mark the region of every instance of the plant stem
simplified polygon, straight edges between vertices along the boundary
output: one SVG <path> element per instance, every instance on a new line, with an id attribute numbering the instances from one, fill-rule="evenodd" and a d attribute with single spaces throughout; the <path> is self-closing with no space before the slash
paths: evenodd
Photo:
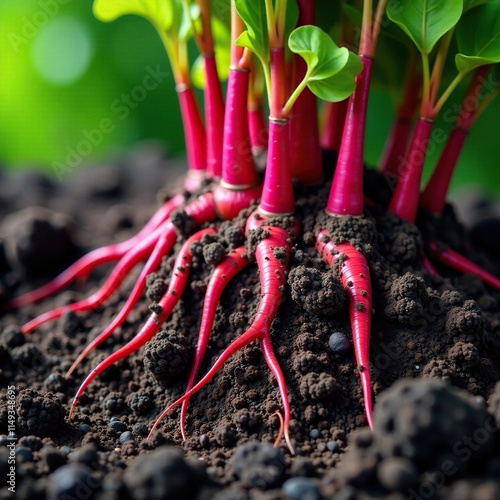
<path id="1" fill-rule="evenodd" d="M 205 116 L 207 143 L 207 173 L 210 178 L 220 178 L 222 171 L 222 156 L 223 140 L 224 118 L 224 99 L 217 69 L 215 54 L 204 55 L 206 82 L 204 92 L 205 100 Z"/>
<path id="2" fill-rule="evenodd" d="M 283 48 L 271 48 L 270 61 L 271 88 L 270 103 L 270 116 L 274 119 L 278 119 L 287 118 L 288 116 L 284 109 L 284 105 L 286 98 L 286 76 L 285 53 Z"/>
<path id="3" fill-rule="evenodd" d="M 339 102 L 325 102 L 323 112 L 324 117 L 323 124 L 323 128 L 320 140 L 322 149 L 339 152 L 346 115 L 348 107 L 349 99 L 344 100 Z"/>
<path id="4" fill-rule="evenodd" d="M 422 116 L 418 121 L 415 130 L 399 182 L 393 195 L 388 209 L 403 219 L 413 223 L 415 222 L 417 213 L 421 178 L 425 162 L 428 144 L 432 130 L 433 122 Z"/>
<path id="5" fill-rule="evenodd" d="M 356 89 L 349 99 L 343 135 L 336 168 L 326 209 L 331 215 L 350 215 L 359 216 L 363 214 L 363 189 L 364 143 L 366 123 L 366 117 L 373 61 L 370 57 L 362 55 L 360 57 L 364 66 L 362 71 L 356 79 Z"/>
<path id="6" fill-rule="evenodd" d="M 222 162 L 222 176 L 225 184 L 233 186 L 247 186 L 254 185 L 258 179 L 253 159 L 250 142 L 248 125 L 247 106 L 247 101 L 249 81 L 249 71 L 244 69 L 230 67 L 226 99 L 226 113 L 224 121 L 224 144 Z"/>
<path id="7" fill-rule="evenodd" d="M 416 63 L 416 59 L 414 56 L 410 61 L 407 73 L 405 89 L 403 98 L 398 108 L 396 119 L 388 140 L 384 148 L 384 152 L 380 164 L 380 171 L 395 177 L 399 177 L 401 167 L 407 152 L 414 117 L 418 109 L 420 102 L 420 94 L 422 86 L 422 80 L 419 67 Z"/>
<path id="8" fill-rule="evenodd" d="M 192 179 L 197 183 L 200 177 L 204 174 L 206 166 L 206 140 L 205 129 L 201 117 L 193 88 L 179 83 L 176 87 L 179 100 L 185 136 L 186 149 L 189 168 L 192 175 Z"/>
<path id="9" fill-rule="evenodd" d="M 286 109 L 296 92 L 301 92 L 296 99 L 290 115 L 290 135 L 289 139 L 291 168 L 293 179 L 305 184 L 317 184 L 323 179 L 323 165 L 319 135 L 319 129 L 317 111 L 317 98 L 308 88 L 303 87 L 307 72 L 307 66 L 303 58 L 295 54 L 292 59 L 293 71 L 292 86 L 295 86 L 295 91 L 285 105 L 283 110 L 285 114 L 289 114 Z M 315 4 L 314 0 L 299 0 L 299 26 L 315 24 L 314 8 Z"/>
<path id="10" fill-rule="evenodd" d="M 289 158 L 289 121 L 286 119 L 280 119 L 270 118 L 269 127 L 268 159 L 261 201 L 260 208 L 266 215 L 291 214 L 294 212 L 294 197 L 291 172 Z"/>
<path id="11" fill-rule="evenodd" d="M 430 179 L 420 198 L 420 205 L 427 210 L 436 214 L 441 214 L 446 203 L 446 198 L 456 166 L 470 129 L 479 114 L 480 110 L 479 96 L 486 83 L 485 78 L 490 71 L 491 65 L 486 65 L 476 68 L 474 75 L 464 99 L 454 127 L 446 144 Z"/>

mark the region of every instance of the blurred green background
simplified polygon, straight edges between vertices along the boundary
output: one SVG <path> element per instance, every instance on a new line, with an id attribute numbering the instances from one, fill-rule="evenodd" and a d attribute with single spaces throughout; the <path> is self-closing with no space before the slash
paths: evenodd
<path id="1" fill-rule="evenodd" d="M 56 162 L 64 164 L 68 156 L 90 137 L 95 146 L 88 149 L 80 147 L 80 165 L 103 161 L 114 151 L 128 147 L 142 140 L 154 139 L 162 141 L 171 154 L 182 155 L 184 146 L 179 111 L 169 65 L 160 41 L 151 25 L 138 17 L 128 16 L 110 24 L 99 23 L 92 15 L 92 0 L 0 0 L 0 168 L 37 167 L 54 175 Z M 500 177 L 497 173 L 500 144 L 498 121 L 500 103 L 498 99 L 483 115 L 472 132 L 463 154 L 453 187 L 466 183 L 481 184 L 491 191 L 500 193 Z M 380 155 L 394 115 L 394 106 L 389 94 L 375 88 L 371 96 L 367 134 L 366 161 L 375 166 Z M 154 73 L 155 88 L 144 90 L 145 76 Z M 429 159 L 427 172 L 436 159 L 437 149 Z M 323 2 L 324 19 L 328 18 L 328 2 Z M 450 126 L 437 123 L 446 129 Z M 101 133 L 94 132 L 101 127 Z"/>

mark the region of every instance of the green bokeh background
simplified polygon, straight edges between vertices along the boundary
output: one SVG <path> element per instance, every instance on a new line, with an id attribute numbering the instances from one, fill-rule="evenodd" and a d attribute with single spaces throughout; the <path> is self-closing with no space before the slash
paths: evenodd
<path id="1" fill-rule="evenodd" d="M 184 146 L 180 116 L 170 69 L 163 47 L 154 30 L 145 20 L 130 15 L 109 24 L 101 23 L 92 16 L 92 0 L 0 0 L 0 168 L 37 167 L 54 175 L 54 162 L 65 163 L 69 149 L 76 149 L 85 138 L 85 131 L 95 130 L 105 118 L 113 132 L 105 133 L 92 150 L 83 155 L 81 165 L 89 165 L 105 160 L 118 149 L 126 148 L 140 141 L 153 139 L 162 141 L 173 155 L 182 155 Z M 500 154 L 500 133 L 498 123 L 500 112 L 500 98 L 482 115 L 471 134 L 462 156 L 454 182 L 454 188 L 462 184 L 479 184 L 498 194 L 500 190 L 500 176 L 497 171 Z M 365 157 L 369 164 L 376 165 L 391 125 L 394 114 L 394 103 L 387 92 L 374 88 L 370 100 Z M 139 90 L 148 71 L 159 66 L 163 75 L 157 87 L 144 93 Z M 117 111 L 131 93 L 141 100 L 129 99 L 128 113 Z M 321 2 L 322 20 L 328 19 L 329 2 Z M 439 147 L 427 164 L 426 176 L 436 160 Z M 438 122 L 447 131 L 451 125 Z M 460 90 L 450 104 L 459 100 Z"/>

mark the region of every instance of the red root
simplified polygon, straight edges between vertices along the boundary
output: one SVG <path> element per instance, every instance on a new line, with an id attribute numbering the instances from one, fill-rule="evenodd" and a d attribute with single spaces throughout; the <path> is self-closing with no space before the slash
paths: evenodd
<path id="1" fill-rule="evenodd" d="M 365 403 L 365 411 L 369 426 L 373 429 L 372 402 L 372 396 L 369 353 L 372 307 L 372 291 L 370 273 L 367 261 L 363 254 L 349 243 L 335 244 L 330 238 L 327 230 L 323 230 L 317 236 L 316 247 L 331 267 L 335 265 L 339 267 L 339 275 L 349 300 L 349 311 L 355 355 L 361 381 Z"/>
<path id="2" fill-rule="evenodd" d="M 150 436 L 155 430 L 166 415 L 183 402 L 188 400 L 209 382 L 231 356 L 254 340 L 259 340 L 264 357 L 270 369 L 277 379 L 284 410 L 284 416 L 283 431 L 288 448 L 294 453 L 289 434 L 289 427 L 291 414 L 285 379 L 273 350 L 270 331 L 272 323 L 277 315 L 283 293 L 283 286 L 286 282 L 285 273 L 287 269 L 291 245 L 298 232 L 298 222 L 295 222 L 294 227 L 287 230 L 283 228 L 267 225 L 266 218 L 257 212 L 250 217 L 246 227 L 247 232 L 260 227 L 268 231 L 269 236 L 258 243 L 255 251 L 255 255 L 260 273 L 261 293 L 262 297 L 253 323 L 246 332 L 227 347 L 206 375 L 180 398 L 165 409 L 155 423 L 151 431 Z M 279 259 L 274 255 L 277 248 L 285 249 L 283 254 Z"/>
<path id="3" fill-rule="evenodd" d="M 208 344 L 212 328 L 215 318 L 216 310 L 221 296 L 229 281 L 248 266 L 249 262 L 246 253 L 245 247 L 239 247 L 228 255 L 225 260 L 218 265 L 212 274 L 209 281 L 206 292 L 199 335 L 193 363 L 187 384 L 186 393 L 194 386 L 196 378 L 199 372 Z M 180 423 L 182 438 L 186 440 L 185 423 L 189 401 L 189 397 L 182 402 Z"/>
<path id="4" fill-rule="evenodd" d="M 427 243 L 427 247 L 432 257 L 452 268 L 463 273 L 470 273 L 478 275 L 483 282 L 500 291 L 500 279 L 485 270 L 481 267 L 455 251 L 447 247 L 443 244 L 435 240 L 433 240 Z"/>
<path id="5" fill-rule="evenodd" d="M 158 332 L 161 326 L 171 314 L 173 309 L 180 299 L 187 284 L 190 272 L 190 266 L 193 257 L 190 252 L 191 245 L 195 242 L 200 241 L 206 234 L 213 234 L 217 231 L 209 228 L 198 231 L 185 242 L 174 264 L 174 275 L 170 281 L 168 289 L 158 303 L 158 308 L 161 312 L 152 314 L 138 334 L 132 340 L 101 362 L 87 377 L 78 390 L 71 407 L 70 413 L 68 418 L 71 419 L 80 397 L 91 382 L 100 374 L 105 370 L 117 362 L 135 352 L 143 346 Z"/>
<path id="6" fill-rule="evenodd" d="M 138 234 L 127 240 L 117 244 L 110 245 L 96 249 L 83 256 L 58 276 L 50 282 L 37 289 L 11 300 L 6 303 L 6 308 L 18 308 L 44 299 L 60 291 L 76 280 L 84 280 L 94 269 L 100 265 L 119 260 L 128 252 L 139 244 L 146 237 L 170 216 L 172 212 L 181 206 L 185 199 L 182 194 L 178 194 L 162 205 L 162 206 L 153 216 Z"/>

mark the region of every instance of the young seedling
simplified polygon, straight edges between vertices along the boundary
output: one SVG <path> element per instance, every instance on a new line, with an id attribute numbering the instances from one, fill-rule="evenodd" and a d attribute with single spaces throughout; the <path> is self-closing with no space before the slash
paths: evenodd
<path id="1" fill-rule="evenodd" d="M 500 62 L 500 41 L 498 36 L 500 7 L 500 2 L 496 1 L 485 3 L 471 0 L 462 2 L 449 0 L 441 2 L 430 2 L 422 6 L 416 16 L 412 2 L 402 2 L 401 8 L 388 7 L 388 16 L 406 32 L 416 45 L 422 56 L 423 80 L 423 94 L 419 119 L 399 182 L 391 201 L 389 209 L 410 222 L 415 222 L 419 204 L 438 215 L 442 211 L 452 175 L 469 129 L 483 107 L 478 105 L 477 90 L 484 82 L 484 74 L 488 72 L 488 66 Z M 450 136 L 449 145 L 445 150 L 430 182 L 424 193 L 420 196 L 420 183 L 434 120 L 452 93 L 463 79 L 474 69 L 475 74 L 466 96 L 457 124 Z M 496 287 L 497 279 L 483 270 L 479 271 L 475 264 L 436 242 L 430 242 L 428 248 L 435 257 L 462 272 L 476 272 L 487 283 Z M 438 96 L 446 59 L 452 39 L 456 35 L 458 51 L 455 58 L 457 73 L 447 88 Z M 438 41 L 439 45 L 431 74 L 429 59 L 430 53 Z"/>
<path id="2" fill-rule="evenodd" d="M 338 160 L 326 209 L 327 214 L 333 217 L 350 216 L 359 217 L 363 216 L 363 188 L 364 142 L 369 91 L 370 87 L 373 61 L 385 6 L 385 1 L 379 1 L 374 14 L 371 0 L 364 0 L 363 6 L 362 22 L 359 55 L 363 68 L 356 81 L 356 87 L 349 100 Z M 328 234 L 324 230 L 317 233 L 317 247 L 330 265 L 338 265 L 337 260 L 340 255 L 348 256 L 342 264 L 341 277 L 349 302 L 351 324 L 355 353 L 363 391 L 366 416 L 369 426 L 373 427 L 371 377 L 370 372 L 369 351 L 371 328 L 371 309 L 372 293 L 369 270 L 365 256 L 348 242 L 332 243 Z"/>
<path id="3" fill-rule="evenodd" d="M 457 54 L 456 59 L 457 73 L 446 89 L 439 95 L 446 60 L 455 29 L 464 11 L 480 2 L 453 0 L 440 1 L 436 0 L 420 4 L 417 9 L 411 1 L 402 1 L 398 7 L 393 4 L 389 5 L 387 12 L 389 18 L 402 28 L 415 44 L 421 55 L 422 63 L 422 99 L 420 109 L 420 114 L 398 183 L 390 204 L 389 209 L 404 219 L 415 223 L 419 203 L 420 185 L 428 147 L 435 119 L 452 93 L 468 73 L 477 67 L 497 61 L 490 58 L 487 46 L 474 37 L 464 44 L 465 54 Z M 439 42 L 431 72 L 430 55 Z M 496 36 L 496 31 L 488 31 L 487 37 L 494 40 Z M 485 8 L 490 4 L 475 7 L 471 12 Z M 498 5 L 494 2 L 490 5 L 498 11 Z M 493 48 L 494 58 L 498 58 L 498 52 Z M 469 17 L 464 14 L 464 20 Z"/>
<path id="4" fill-rule="evenodd" d="M 253 51 L 261 61 L 268 92 L 270 109 L 268 159 L 261 201 L 257 210 L 250 216 L 246 228 L 247 240 L 260 235 L 255 247 L 255 257 L 259 270 L 261 289 L 261 298 L 255 318 L 247 331 L 227 347 L 207 374 L 193 387 L 189 388 L 193 381 L 191 376 L 186 394 L 168 407 L 157 420 L 151 432 L 156 428 L 164 417 L 177 406 L 188 402 L 193 395 L 211 380 L 229 358 L 239 350 L 255 340 L 259 340 L 265 360 L 277 380 L 284 410 L 283 434 L 292 454 L 293 448 L 289 434 L 291 412 L 284 375 L 275 357 L 271 339 L 271 326 L 277 314 L 284 290 L 285 279 L 291 248 L 299 231 L 298 222 L 292 215 L 294 211 L 294 198 L 289 157 L 289 119 L 293 105 L 307 86 L 317 95 L 334 100 L 345 99 L 354 89 L 354 78 L 361 68 L 356 63 L 356 57 L 346 49 L 341 49 L 319 28 L 312 26 L 303 26 L 296 29 L 288 36 L 288 32 L 295 23 L 294 10 L 287 10 L 287 2 L 275 6 L 268 1 L 251 4 L 244 0 L 235 0 L 235 7 L 248 28 L 238 38 L 237 43 Z M 303 79 L 287 98 L 285 54 L 285 43 L 287 39 L 290 50 L 305 60 L 307 68 Z M 185 409 L 181 413 L 181 428 L 184 433 Z M 204 337 L 198 342 L 203 346 L 207 344 Z M 295 7 L 292 2 L 288 7 Z"/>

